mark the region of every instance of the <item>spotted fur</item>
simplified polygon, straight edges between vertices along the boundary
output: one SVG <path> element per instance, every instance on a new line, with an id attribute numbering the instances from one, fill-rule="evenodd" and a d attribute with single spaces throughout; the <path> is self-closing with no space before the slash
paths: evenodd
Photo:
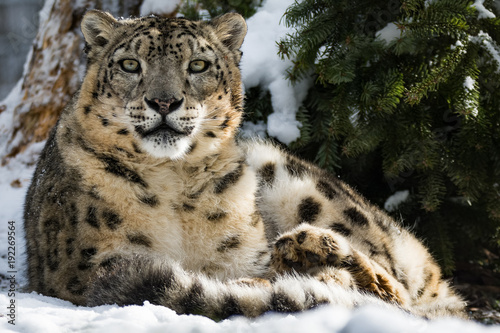
<path id="1" fill-rule="evenodd" d="M 463 303 L 442 278 L 439 268 L 421 243 L 382 211 L 369 203 L 343 182 L 312 165 L 264 142 L 239 142 L 234 138 L 242 116 L 242 94 L 239 64 L 246 24 L 238 14 L 228 14 L 207 22 L 152 17 L 118 20 L 103 12 L 91 11 L 84 16 L 82 29 L 86 42 L 88 66 L 81 88 L 61 116 L 42 153 L 26 198 L 25 219 L 28 260 L 29 288 L 40 293 L 65 299 L 79 305 L 120 304 L 142 304 L 145 300 L 172 308 L 179 313 L 196 313 L 219 319 L 238 314 L 256 316 L 268 311 L 300 311 L 328 303 L 349 307 L 372 302 L 429 317 L 463 314 Z"/>

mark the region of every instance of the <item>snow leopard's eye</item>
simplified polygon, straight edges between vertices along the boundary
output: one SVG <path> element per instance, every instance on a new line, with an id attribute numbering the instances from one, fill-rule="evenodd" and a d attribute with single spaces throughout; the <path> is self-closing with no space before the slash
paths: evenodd
<path id="1" fill-rule="evenodd" d="M 138 61 L 131 59 L 125 59 L 120 61 L 121 68 L 125 71 L 131 73 L 138 73 L 140 70 L 140 65 Z"/>
<path id="2" fill-rule="evenodd" d="M 201 60 L 195 60 L 191 62 L 189 66 L 190 71 L 194 73 L 200 73 L 204 71 L 208 68 L 208 62 Z"/>

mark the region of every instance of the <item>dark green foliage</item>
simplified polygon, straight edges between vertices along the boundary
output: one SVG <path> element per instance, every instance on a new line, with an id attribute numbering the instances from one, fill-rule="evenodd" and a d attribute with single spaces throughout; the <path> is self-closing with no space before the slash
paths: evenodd
<path id="1" fill-rule="evenodd" d="M 302 122 L 301 137 L 290 147 L 324 167 L 339 174 L 378 204 L 382 204 L 389 195 L 399 190 L 410 190 L 410 198 L 395 214 L 403 217 L 404 223 L 415 227 L 415 231 L 425 239 L 447 273 L 451 272 L 456 260 L 479 259 L 484 247 L 498 253 L 500 246 L 500 98 L 500 13 L 491 0 L 485 0 L 484 5 L 497 18 L 479 18 L 472 1 L 454 0 L 383 0 L 304 0 L 289 7 L 282 20 L 285 25 L 296 28 L 296 32 L 278 42 L 279 52 L 283 58 L 291 58 L 294 65 L 288 71 L 289 80 L 296 81 L 314 72 L 315 83 L 296 118 Z M 396 37 L 386 41 L 376 36 L 390 22 Z"/>
<path id="2" fill-rule="evenodd" d="M 250 121 L 256 123 L 260 120 L 264 120 L 273 112 L 270 93 L 267 91 L 263 91 L 259 86 L 248 89 L 246 92 L 244 104 L 245 106 L 245 120 Z"/>
<path id="3" fill-rule="evenodd" d="M 253 15 L 263 0 L 184 0 L 180 8 L 179 12 L 183 14 L 186 18 L 195 20 L 208 19 L 213 18 L 219 15 L 230 12 L 236 12 L 247 18 Z M 205 10 L 208 15 L 207 16 L 200 14 L 200 10 Z"/>

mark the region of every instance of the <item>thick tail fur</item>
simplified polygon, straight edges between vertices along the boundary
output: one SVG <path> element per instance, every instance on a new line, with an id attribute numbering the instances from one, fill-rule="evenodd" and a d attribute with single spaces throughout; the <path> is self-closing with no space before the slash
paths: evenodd
<path id="1" fill-rule="evenodd" d="M 312 277 L 300 276 L 283 276 L 270 283 L 250 283 L 244 280 L 227 281 L 223 282 L 187 272 L 175 264 L 143 257 L 136 257 L 129 259 L 121 259 L 110 267 L 99 270 L 91 283 L 87 297 L 87 302 L 89 306 L 115 303 L 119 305 L 140 304 L 147 300 L 153 304 L 163 305 L 181 314 L 199 314 L 218 320 L 234 315 L 243 315 L 249 317 L 255 317 L 269 311 L 280 312 L 296 312 L 313 308 L 322 304 L 333 304 L 351 308 L 365 304 L 376 304 L 386 307 L 397 308 L 375 297 L 331 283 L 321 282 Z"/>

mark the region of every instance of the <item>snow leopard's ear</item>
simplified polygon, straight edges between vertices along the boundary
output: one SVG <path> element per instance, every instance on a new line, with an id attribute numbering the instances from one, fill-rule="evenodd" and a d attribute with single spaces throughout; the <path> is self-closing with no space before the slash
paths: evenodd
<path id="1" fill-rule="evenodd" d="M 97 48 L 98 49 L 104 47 L 109 41 L 110 37 L 118 24 L 117 20 L 110 14 L 108 13 L 97 10 L 89 10 L 83 17 L 81 25 L 81 29 L 85 39 L 87 52 L 91 49 Z"/>
<path id="2" fill-rule="evenodd" d="M 245 21 L 243 17 L 236 13 L 229 13 L 217 17 L 213 19 L 210 23 L 214 26 L 216 35 L 222 42 L 225 45 L 232 51 L 236 51 L 240 48 L 242 44 L 247 31 L 247 26 Z"/>

